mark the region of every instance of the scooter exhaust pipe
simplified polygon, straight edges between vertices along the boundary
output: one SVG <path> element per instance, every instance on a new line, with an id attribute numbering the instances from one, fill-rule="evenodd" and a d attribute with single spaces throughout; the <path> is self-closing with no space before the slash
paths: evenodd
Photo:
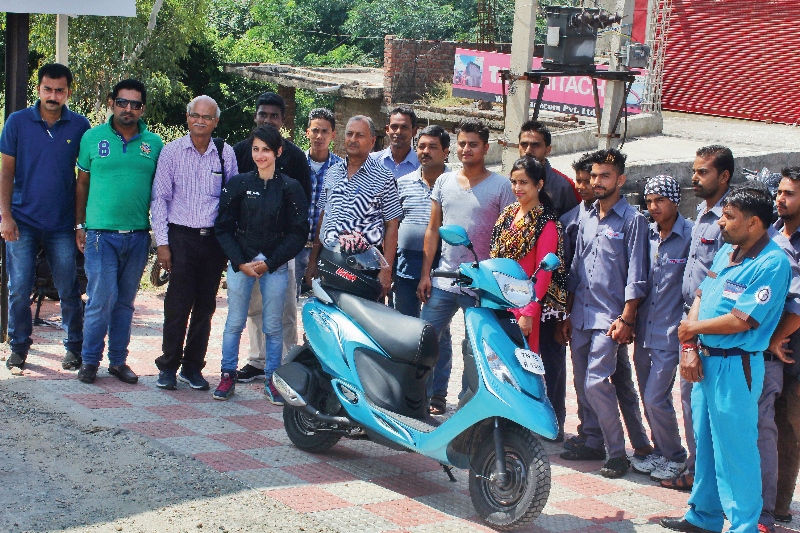
<path id="1" fill-rule="evenodd" d="M 333 416 L 322 413 L 313 406 L 306 404 L 304 409 L 307 414 L 317 421 L 329 424 L 334 424 L 346 426 L 355 426 L 356 424 L 348 418 L 339 416 Z"/>
<path id="2" fill-rule="evenodd" d="M 346 426 L 355 426 L 356 424 L 346 417 L 327 415 L 321 412 L 315 407 L 311 405 L 297 389 L 306 392 L 310 390 L 310 384 L 312 377 L 309 370 L 298 363 L 293 362 L 281 366 L 272 374 L 272 382 L 287 404 L 292 407 L 304 410 L 313 420 L 324 423 Z"/>

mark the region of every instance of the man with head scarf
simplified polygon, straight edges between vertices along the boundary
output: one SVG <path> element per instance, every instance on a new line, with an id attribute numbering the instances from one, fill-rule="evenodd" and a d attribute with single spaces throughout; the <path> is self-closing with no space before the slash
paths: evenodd
<path id="1" fill-rule="evenodd" d="M 676 330 L 683 314 L 682 282 L 690 246 L 693 223 L 685 219 L 678 211 L 681 198 L 680 186 L 673 177 L 661 175 L 647 180 L 644 192 L 647 207 L 654 221 L 649 226 L 648 235 L 649 267 L 646 296 L 639 307 L 635 341 L 634 361 L 640 393 L 651 430 L 655 448 L 654 452 L 642 460 L 632 460 L 632 468 L 657 480 L 674 478 L 684 470 L 687 454 L 681 443 L 676 414 L 672 401 L 672 390 L 681 353 Z"/>

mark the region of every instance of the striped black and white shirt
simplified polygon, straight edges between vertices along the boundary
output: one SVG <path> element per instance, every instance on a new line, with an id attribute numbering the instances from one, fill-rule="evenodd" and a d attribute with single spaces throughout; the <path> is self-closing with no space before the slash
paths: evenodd
<path id="1" fill-rule="evenodd" d="M 391 172 L 380 162 L 370 157 L 352 177 L 348 178 L 347 159 L 332 165 L 325 174 L 324 187 L 317 204 L 324 212 L 323 225 L 320 232 L 320 240 L 324 243 L 338 239 L 339 235 L 357 231 L 363 234 L 369 242 L 376 245 L 383 244 L 385 221 L 401 218 L 402 213 L 396 180 Z"/>

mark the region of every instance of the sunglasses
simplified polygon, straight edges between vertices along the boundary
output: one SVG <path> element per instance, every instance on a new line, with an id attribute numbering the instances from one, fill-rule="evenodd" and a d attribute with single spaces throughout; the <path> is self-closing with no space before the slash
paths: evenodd
<path id="1" fill-rule="evenodd" d="M 120 108 L 126 108 L 130 106 L 132 110 L 141 110 L 144 105 L 142 101 L 123 99 L 125 98 L 118 98 L 113 101 L 115 105 Z"/>

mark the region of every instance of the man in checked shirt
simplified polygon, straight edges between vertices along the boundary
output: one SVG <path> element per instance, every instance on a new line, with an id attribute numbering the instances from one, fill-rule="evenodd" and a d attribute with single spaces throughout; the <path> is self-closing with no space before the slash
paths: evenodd
<path id="1" fill-rule="evenodd" d="M 220 191 L 224 182 L 239 173 L 235 153 L 229 145 L 223 144 L 222 155 L 212 140 L 212 132 L 218 123 L 220 111 L 216 102 L 208 96 L 198 96 L 187 105 L 188 134 L 167 144 L 161 152 L 153 184 L 151 203 L 152 226 L 157 245 L 157 259 L 171 275 L 164 303 L 163 354 L 154 361 L 160 370 L 157 387 L 175 391 L 178 379 L 196 390 L 209 390 L 209 385 L 202 375 L 211 327 L 211 322 L 216 306 L 216 295 L 227 259 L 214 234 L 214 223 L 218 213 Z"/>

